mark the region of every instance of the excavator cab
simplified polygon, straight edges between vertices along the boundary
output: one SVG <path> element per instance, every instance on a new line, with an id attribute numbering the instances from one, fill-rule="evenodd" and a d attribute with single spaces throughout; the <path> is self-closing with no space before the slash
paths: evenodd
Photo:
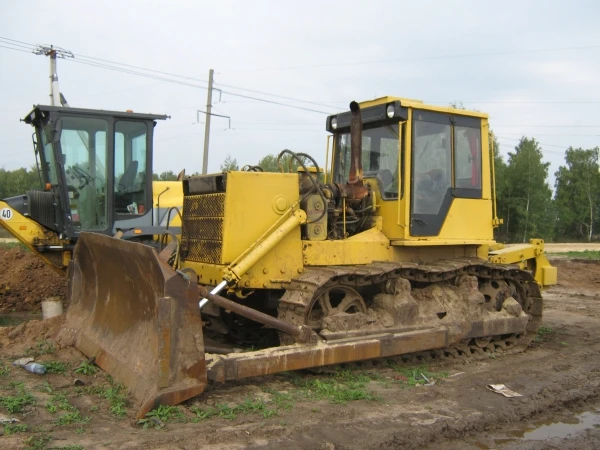
<path id="1" fill-rule="evenodd" d="M 34 127 L 33 142 L 42 187 L 0 202 L 0 208 L 4 212 L 0 224 L 54 268 L 63 272 L 71 258 L 71 251 L 81 232 L 91 232 L 111 236 L 119 233 L 123 238 L 150 242 L 154 237 L 163 233 L 167 222 L 165 206 L 182 205 L 181 182 L 156 182 L 153 189 L 152 172 L 153 134 L 156 121 L 165 120 L 169 116 L 149 114 L 37 105 L 22 121 Z M 160 196 L 170 190 L 169 194 L 162 197 L 164 208 L 160 208 Z M 158 197 L 153 198 L 154 189 Z"/>
<path id="2" fill-rule="evenodd" d="M 8 204 L 66 238 L 75 238 L 82 230 L 111 235 L 120 230 L 152 226 L 152 137 L 155 120 L 164 120 L 167 116 L 44 106 L 37 106 L 22 120 L 35 128 L 35 151 L 45 188 L 41 191 L 31 191 L 20 198 L 11 199 Z"/>

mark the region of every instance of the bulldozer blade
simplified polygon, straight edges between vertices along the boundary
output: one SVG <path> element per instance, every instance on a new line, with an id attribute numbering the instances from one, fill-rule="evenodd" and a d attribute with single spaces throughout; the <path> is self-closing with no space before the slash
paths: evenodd
<path id="1" fill-rule="evenodd" d="M 198 308 L 197 279 L 187 280 L 162 261 L 154 249 L 148 246 L 90 233 L 81 233 L 73 255 L 73 260 L 69 269 L 68 306 L 65 324 L 59 335 L 59 343 L 73 345 L 88 357 L 95 358 L 95 363 L 115 379 L 126 386 L 139 406 L 137 417 L 141 418 L 149 411 L 160 405 L 174 405 L 199 394 L 205 389 L 207 382 L 203 340 L 202 324 Z"/>

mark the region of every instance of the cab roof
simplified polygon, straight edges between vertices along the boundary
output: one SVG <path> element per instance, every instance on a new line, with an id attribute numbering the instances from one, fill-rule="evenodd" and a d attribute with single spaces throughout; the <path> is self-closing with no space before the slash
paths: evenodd
<path id="1" fill-rule="evenodd" d="M 423 101 L 419 100 L 390 96 L 386 96 L 371 100 L 359 102 L 361 108 L 364 108 L 392 102 L 399 101 L 402 107 L 421 109 L 431 111 L 455 114 L 456 115 L 462 115 L 481 118 L 489 118 L 488 114 L 478 111 L 454 108 L 449 106 L 448 107 L 425 104 Z"/>
<path id="2" fill-rule="evenodd" d="M 114 111 L 98 109 L 77 108 L 69 107 L 42 105 L 34 105 L 32 110 L 21 120 L 28 124 L 32 124 L 36 117 L 50 113 L 55 112 L 80 115 L 91 115 L 107 117 L 122 118 L 132 118 L 144 120 L 165 120 L 171 117 L 167 115 L 162 115 L 130 112 L 124 111 Z"/>

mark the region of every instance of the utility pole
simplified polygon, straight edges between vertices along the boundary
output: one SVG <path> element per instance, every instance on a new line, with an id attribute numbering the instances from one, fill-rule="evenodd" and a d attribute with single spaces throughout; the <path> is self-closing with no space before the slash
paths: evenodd
<path id="1" fill-rule="evenodd" d="M 206 114 L 205 127 L 204 146 L 203 159 L 202 170 L 202 174 L 207 174 L 208 156 L 209 150 L 210 128 L 212 101 L 213 77 L 214 71 L 210 68 L 209 73 L 208 89 L 207 98 Z"/>
<path id="2" fill-rule="evenodd" d="M 74 56 L 72 52 L 58 47 L 38 45 L 33 52 L 37 55 L 50 56 L 50 104 L 53 106 L 60 106 L 61 104 L 60 91 L 58 82 L 57 67 L 57 58 L 66 58 L 68 57 L 73 58 Z"/>

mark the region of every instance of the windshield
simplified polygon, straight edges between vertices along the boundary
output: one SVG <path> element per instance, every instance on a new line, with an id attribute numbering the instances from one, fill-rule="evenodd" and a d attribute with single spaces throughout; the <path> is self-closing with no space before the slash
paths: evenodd
<path id="1" fill-rule="evenodd" d="M 399 182 L 399 156 L 400 142 L 397 124 L 388 126 L 366 129 L 362 131 L 362 165 L 364 177 L 376 177 L 383 199 L 397 199 Z M 335 182 L 346 183 L 349 177 L 351 149 L 351 139 L 349 133 L 337 135 L 336 142 L 336 173 Z"/>

